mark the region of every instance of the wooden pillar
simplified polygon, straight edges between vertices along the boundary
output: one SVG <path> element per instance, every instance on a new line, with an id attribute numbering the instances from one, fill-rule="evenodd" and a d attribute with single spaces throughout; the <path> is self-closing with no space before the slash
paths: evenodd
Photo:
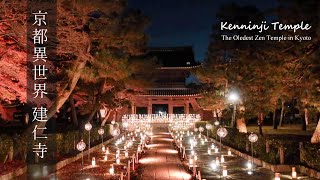
<path id="1" fill-rule="evenodd" d="M 185 104 L 184 110 L 185 114 L 189 114 L 189 108 L 190 110 L 189 103 L 190 103 L 188 99 Z"/>
<path id="2" fill-rule="evenodd" d="M 148 101 L 148 114 L 152 114 L 152 102 L 150 101 Z"/>
<path id="3" fill-rule="evenodd" d="M 131 114 L 135 114 L 135 108 L 136 110 L 135 106 L 135 105 L 136 104 L 132 103 L 131 108 Z"/>
<path id="4" fill-rule="evenodd" d="M 168 106 L 168 114 L 173 114 L 173 106 L 171 101 L 169 101 Z"/>

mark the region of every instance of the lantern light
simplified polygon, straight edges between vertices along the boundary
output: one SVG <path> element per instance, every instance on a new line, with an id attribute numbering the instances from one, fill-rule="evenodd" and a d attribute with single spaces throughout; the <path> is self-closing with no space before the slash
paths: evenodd
<path id="1" fill-rule="evenodd" d="M 114 166 L 112 164 L 110 170 L 109 168 L 109 173 L 112 175 L 114 175 Z"/>
<path id="2" fill-rule="evenodd" d="M 212 129 L 212 125 L 210 124 L 206 124 L 206 126 L 205 126 L 207 130 L 211 130 Z"/>
<path id="3" fill-rule="evenodd" d="M 251 133 L 248 138 L 250 142 L 255 143 L 253 142 L 257 142 L 258 138 L 258 136 L 252 132 Z"/>
<path id="4" fill-rule="evenodd" d="M 210 164 L 212 165 L 210 165 L 213 170 L 216 170 L 217 169 L 217 165 L 215 161 L 215 160 Z"/>
<path id="5" fill-rule="evenodd" d="M 193 159 L 191 157 L 189 160 L 189 165 L 190 167 L 193 166 Z"/>
<path id="6" fill-rule="evenodd" d="M 215 126 L 218 126 L 220 124 L 218 120 L 217 119 L 214 123 Z"/>
<path id="7" fill-rule="evenodd" d="M 223 166 L 222 176 L 225 177 L 227 176 L 227 166 Z"/>
<path id="8" fill-rule="evenodd" d="M 212 142 L 211 147 L 212 150 L 213 148 L 214 150 L 215 146 Z"/>
<path id="9" fill-rule="evenodd" d="M 222 127 L 218 129 L 217 132 L 218 136 L 222 138 L 226 137 L 226 136 L 228 133 L 228 131 L 226 130 L 227 129 Z"/>
<path id="10" fill-rule="evenodd" d="M 96 166 L 96 162 L 95 157 L 92 157 L 92 166 Z"/>
<path id="11" fill-rule="evenodd" d="M 224 155 L 221 155 L 221 163 L 224 163 L 225 162 Z"/>
<path id="12" fill-rule="evenodd" d="M 101 127 L 98 131 L 99 136 L 100 135 L 103 135 L 104 133 L 104 129 L 102 128 Z"/>
<path id="13" fill-rule="evenodd" d="M 85 124 L 85 130 L 90 131 L 92 128 L 92 126 L 90 122 L 89 122 Z"/>
<path id="14" fill-rule="evenodd" d="M 297 178 L 297 174 L 296 169 L 295 167 L 292 167 L 292 178 L 295 179 Z"/>
<path id="15" fill-rule="evenodd" d="M 201 133 L 205 130 L 204 129 L 201 125 L 198 130 L 199 130 L 200 134 Z"/>
<path id="16" fill-rule="evenodd" d="M 119 135 L 120 133 L 120 129 L 118 128 L 116 128 L 111 131 L 111 135 L 115 137 Z"/>
<path id="17" fill-rule="evenodd" d="M 83 141 L 82 139 L 77 145 L 77 150 L 79 151 L 83 151 L 86 147 L 86 145 Z"/>
<path id="18" fill-rule="evenodd" d="M 228 99 L 233 102 L 238 100 L 239 99 L 239 95 L 237 93 L 233 92 L 229 95 Z"/>
<path id="19" fill-rule="evenodd" d="M 217 166 L 221 165 L 220 164 L 219 157 L 216 157 L 216 161 L 215 161 Z"/>
<path id="20" fill-rule="evenodd" d="M 232 156 L 232 153 L 230 149 L 228 149 L 228 156 Z"/>
<path id="21" fill-rule="evenodd" d="M 247 168 L 250 169 L 252 169 L 252 162 L 250 160 L 247 164 Z"/>

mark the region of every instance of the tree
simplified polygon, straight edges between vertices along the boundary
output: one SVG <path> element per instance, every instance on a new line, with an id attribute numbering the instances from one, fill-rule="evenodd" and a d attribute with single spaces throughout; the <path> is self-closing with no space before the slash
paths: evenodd
<path id="1" fill-rule="evenodd" d="M 27 63 L 26 59 L 26 18 L 24 12 L 26 6 L 26 2 L 16 1 L 1 1 L 0 4 L 0 70 L 0 100 L 3 101 L 9 102 L 17 100 L 21 102 L 26 102 L 27 100 L 26 94 L 27 90 L 27 79 L 20 77 L 25 77 L 26 71 L 26 67 L 25 69 Z"/>
<path id="2" fill-rule="evenodd" d="M 97 72 L 96 65 L 102 63 L 99 60 L 99 50 L 106 49 L 105 54 L 110 54 L 118 59 L 106 58 L 109 63 L 109 68 L 99 72 L 100 74 L 104 71 L 106 75 L 120 78 L 124 77 L 116 73 L 118 67 L 124 67 L 121 60 L 133 55 L 137 55 L 141 54 L 146 43 L 140 41 L 146 39 L 142 30 L 144 26 L 140 26 L 144 21 L 139 24 L 135 24 L 135 20 L 136 14 L 132 13 L 128 13 L 125 9 L 126 1 L 83 1 L 80 3 L 75 3 L 68 1 L 58 1 L 58 18 L 57 37 L 59 42 L 58 47 L 58 56 L 64 59 L 70 59 L 67 64 L 62 65 L 62 70 L 59 76 L 63 77 L 58 84 L 58 95 L 54 101 L 53 105 L 48 109 L 48 118 L 52 117 L 66 101 L 75 88 L 80 79 L 102 79 L 98 76 L 91 76 Z M 46 122 L 36 122 L 35 120 L 26 132 L 31 132 L 35 126 L 44 127 Z M 100 21 L 99 16 L 102 16 L 101 21 L 107 21 L 108 26 L 101 28 L 102 22 L 99 30 L 96 26 L 95 22 Z M 128 37 L 132 31 L 140 34 L 137 36 Z M 103 80 L 99 81 L 103 87 Z M 113 67 L 112 65 L 118 65 Z"/>
<path id="3" fill-rule="evenodd" d="M 218 79 L 222 79 L 229 85 L 228 89 L 238 89 L 244 106 L 246 110 L 245 113 L 248 118 L 250 117 L 259 116 L 258 122 L 261 135 L 262 133 L 261 125 L 263 120 L 261 115 L 270 109 L 270 98 L 269 94 L 272 89 L 272 84 L 276 80 L 269 71 L 272 67 L 272 59 L 268 59 L 265 53 L 261 50 L 268 46 L 268 43 L 264 44 L 254 41 L 223 41 L 221 37 L 222 34 L 235 35 L 246 35 L 248 36 L 256 34 L 253 31 L 246 30 L 227 32 L 217 29 L 220 23 L 213 27 L 213 34 L 211 44 L 209 45 L 208 56 L 208 62 L 214 64 L 215 68 L 207 69 L 206 74 L 210 75 L 205 77 L 211 78 L 218 77 Z M 264 15 L 256 8 L 252 6 L 240 6 L 233 3 L 228 5 L 223 6 L 217 15 L 217 16 L 221 22 L 226 21 L 235 24 L 244 24 L 250 21 L 257 22 L 264 20 Z M 209 73 L 211 71 L 214 73 Z"/>
<path id="4" fill-rule="evenodd" d="M 319 49 L 319 27 L 318 16 L 319 1 L 313 1 L 303 2 L 298 1 L 281 1 L 280 7 L 262 12 L 251 6 L 245 6 L 241 7 L 236 4 L 231 4 L 223 6 L 217 15 L 220 21 L 226 21 L 233 24 L 246 24 L 250 21 L 260 23 L 264 20 L 266 15 L 273 15 L 277 21 L 294 24 L 298 22 L 305 21 L 316 27 L 309 31 L 298 32 L 302 35 L 308 35 L 312 37 L 312 41 L 305 41 L 301 42 L 293 41 L 264 41 L 263 43 L 259 41 L 222 41 L 221 34 L 236 35 L 253 35 L 257 32 L 244 30 L 222 31 L 218 30 L 219 24 L 214 26 L 212 39 L 208 51 L 208 60 L 209 64 L 215 64 L 215 68 L 210 69 L 206 71 L 205 75 L 208 79 L 221 76 L 228 82 L 230 88 L 234 87 L 240 91 L 246 110 L 246 114 L 247 118 L 258 117 L 258 125 L 262 124 L 263 113 L 274 112 L 274 126 L 276 126 L 275 117 L 275 113 L 280 99 L 281 109 L 281 113 L 280 126 L 282 123 L 285 108 L 284 107 L 285 102 L 294 100 L 299 102 L 300 112 L 304 114 L 303 128 L 305 129 L 306 121 L 308 113 L 308 107 L 316 105 L 311 101 L 318 98 L 316 94 L 310 92 L 315 91 L 317 79 L 310 77 L 315 77 L 315 71 L 311 69 L 318 64 L 312 59 Z M 267 34 L 278 35 L 284 33 L 280 31 L 266 31 Z M 295 35 L 294 31 L 286 31 L 287 35 Z M 314 87 L 310 91 L 310 87 Z M 260 132 L 262 133 L 260 125 Z"/>

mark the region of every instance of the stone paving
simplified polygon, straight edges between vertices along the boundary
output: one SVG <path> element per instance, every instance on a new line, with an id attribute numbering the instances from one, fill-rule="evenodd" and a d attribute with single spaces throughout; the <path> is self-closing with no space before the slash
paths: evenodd
<path id="1" fill-rule="evenodd" d="M 243 158 L 233 155 L 228 155 L 228 150 L 223 148 L 220 152 L 220 147 L 212 142 L 204 136 L 199 137 L 197 133 L 187 135 L 186 131 L 182 136 L 182 144 L 185 148 L 185 152 L 186 158 L 182 162 L 179 156 L 183 154 L 178 147 L 177 149 L 175 144 L 180 145 L 177 142 L 177 131 L 170 134 L 167 124 L 153 124 L 152 128 L 153 133 L 149 142 L 146 146 L 145 151 L 139 160 L 138 177 L 135 179 L 150 180 L 187 180 L 192 179 L 192 166 L 189 171 L 190 159 L 192 151 L 197 154 L 197 158 L 196 162 L 197 170 L 201 172 L 201 179 L 212 180 L 224 179 L 245 180 L 274 180 L 275 173 L 265 168 L 259 167 L 254 167 L 252 174 L 247 167 L 248 161 Z M 100 149 L 91 153 L 91 157 L 95 157 L 96 161 L 96 166 L 92 166 L 87 156 L 84 157 L 84 164 L 82 164 L 80 159 L 66 166 L 54 173 L 48 174 L 43 178 L 35 178 L 38 172 L 28 173 L 16 178 L 18 180 L 32 179 L 69 180 L 96 180 L 119 179 L 120 172 L 126 172 L 127 163 L 136 152 L 141 141 L 140 133 L 133 133 L 130 137 L 126 137 L 121 143 L 116 143 L 121 136 L 105 146 L 109 148 L 110 153 L 108 156 L 108 160 L 104 160 L 105 153 Z M 135 138 L 130 149 L 128 149 L 129 157 L 125 157 L 125 153 L 124 144 L 134 137 Z M 216 168 L 212 168 L 213 163 L 217 158 L 221 163 L 221 155 L 224 155 L 224 162 L 219 164 Z M 116 164 L 115 155 L 118 149 L 120 152 L 120 164 Z M 281 180 L 292 179 L 289 173 L 287 174 L 281 174 Z M 222 177 L 222 166 L 226 166 L 228 176 Z M 298 173 L 298 179 L 314 180 L 313 179 Z M 108 172 L 112 164 L 115 169 L 115 175 L 112 175 Z M 197 140 L 197 145 L 191 149 L 190 140 Z M 45 174 L 45 169 L 42 169 L 42 174 Z M 212 148 L 212 143 L 216 148 Z M 217 147 L 218 152 L 214 152 Z M 209 148 L 212 152 L 207 152 Z"/>
<path id="2" fill-rule="evenodd" d="M 178 156 L 178 152 L 173 145 L 173 140 L 168 130 L 167 125 L 163 124 L 153 124 L 153 134 L 151 137 L 150 143 L 147 146 L 147 151 L 139 161 L 141 170 L 143 170 L 142 177 L 143 180 L 187 180 L 191 179 L 191 175 L 186 171 L 183 164 Z"/>

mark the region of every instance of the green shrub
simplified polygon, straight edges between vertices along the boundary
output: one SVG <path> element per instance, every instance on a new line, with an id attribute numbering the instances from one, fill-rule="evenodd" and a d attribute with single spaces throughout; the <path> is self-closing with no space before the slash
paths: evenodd
<path id="1" fill-rule="evenodd" d="M 299 141 L 305 141 L 305 138 L 299 136 L 287 135 L 266 135 L 264 136 L 258 135 L 258 141 L 254 145 L 254 155 L 262 160 L 272 164 L 280 164 L 280 159 L 278 151 L 279 147 L 283 147 L 285 152 L 285 164 L 300 164 L 300 160 Z M 249 133 L 245 134 L 246 133 L 239 133 L 237 129 L 227 128 L 228 134 L 224 139 L 223 137 L 222 142 L 227 145 L 244 153 L 251 154 L 251 147 L 248 138 Z M 317 147 L 310 145 L 305 145 L 308 146 L 304 150 L 305 157 L 304 160 L 305 164 L 313 168 L 319 169 L 320 155 L 319 147 Z M 216 127 L 211 130 L 211 137 L 215 139 L 216 135 L 217 127 Z M 266 154 L 266 141 L 268 141 L 270 145 L 270 152 Z M 249 146 L 249 152 L 246 152 L 246 144 L 250 145 Z M 219 137 L 216 139 L 219 140 Z"/>
<path id="2" fill-rule="evenodd" d="M 80 131 L 75 130 L 73 131 L 68 131 L 63 133 L 49 134 L 47 136 L 48 138 L 44 141 L 47 147 L 48 154 L 47 152 L 44 159 L 40 160 L 44 162 L 60 160 L 56 158 L 61 157 L 71 153 L 78 152 L 75 149 L 75 145 L 83 138 L 87 145 L 88 139 L 88 133 L 84 130 L 86 132 L 81 133 Z M 32 150 L 34 141 L 32 136 L 27 137 L 18 135 L 12 137 L 2 134 L 4 135 L 0 135 L 0 162 L 4 161 L 8 153 L 10 146 L 13 145 L 14 149 L 14 159 L 19 160 L 25 160 L 24 157 L 28 151 L 30 156 L 33 156 Z M 91 131 L 91 146 L 101 143 L 101 137 L 98 133 L 98 129 L 101 127 L 94 127 Z M 109 124 L 104 127 L 105 132 L 103 136 L 106 141 L 110 137 L 109 128 Z M 33 159 L 33 157 L 27 159 Z"/>
<path id="3" fill-rule="evenodd" d="M 316 144 L 306 143 L 302 149 L 301 148 L 302 157 L 301 161 L 303 164 L 318 170 L 320 170 L 320 145 L 318 144 Z"/>
<path id="4" fill-rule="evenodd" d="M 5 159 L 8 153 L 10 146 L 14 145 L 13 144 L 13 140 L 10 136 L 4 135 L 0 135 L 0 162 L 4 162 Z"/>

